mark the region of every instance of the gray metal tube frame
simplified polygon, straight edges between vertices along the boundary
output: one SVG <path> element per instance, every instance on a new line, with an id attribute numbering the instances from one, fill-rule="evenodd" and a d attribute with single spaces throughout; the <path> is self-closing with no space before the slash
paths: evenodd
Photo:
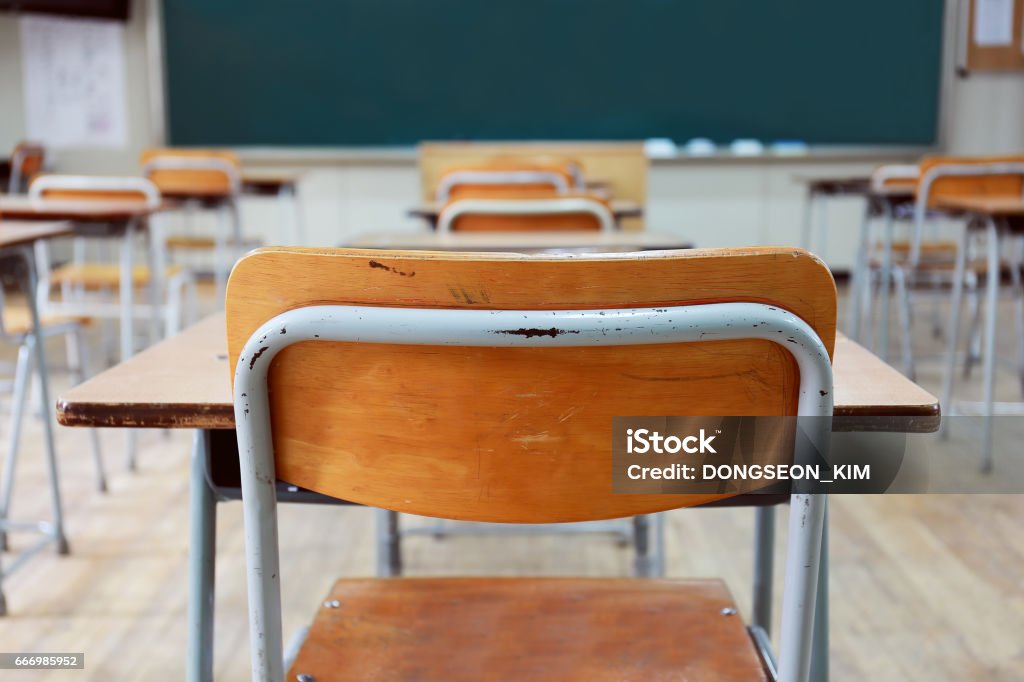
<path id="1" fill-rule="evenodd" d="M 295 343 L 320 340 L 388 344 L 534 348 L 639 345 L 720 340 L 765 339 L 776 343 L 792 355 L 800 370 L 799 416 L 798 423 L 817 453 L 828 454 L 833 406 L 832 369 L 827 351 L 815 332 L 798 316 L 779 307 L 753 303 L 722 303 L 661 308 L 546 311 L 417 309 L 352 306 L 311 306 L 287 311 L 264 324 L 250 338 L 240 356 L 235 370 L 234 403 L 241 466 L 253 680 L 280 682 L 284 678 L 274 457 L 267 380 L 275 355 Z M 779 671 L 781 682 L 807 682 L 810 672 L 816 596 L 826 496 L 794 492 L 791 498 L 790 527 L 785 574 Z M 557 328 L 565 331 L 554 336 L 528 337 L 506 333 L 522 327 Z M 797 453 L 798 462 L 812 453 Z"/>

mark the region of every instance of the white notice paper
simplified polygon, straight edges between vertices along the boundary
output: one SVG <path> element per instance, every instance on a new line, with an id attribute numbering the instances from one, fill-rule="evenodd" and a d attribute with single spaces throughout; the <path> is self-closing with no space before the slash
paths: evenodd
<path id="1" fill-rule="evenodd" d="M 53 148 L 90 147 L 122 148 L 127 142 L 123 24 L 113 21 L 23 16 L 20 20 L 24 97 L 28 138 Z"/>
<path id="2" fill-rule="evenodd" d="M 996 46 L 1003 46 L 1012 44 L 1012 24 L 1014 9 L 1012 0 L 975 0 L 973 23 L 973 40 L 976 45 L 989 47 Z"/>

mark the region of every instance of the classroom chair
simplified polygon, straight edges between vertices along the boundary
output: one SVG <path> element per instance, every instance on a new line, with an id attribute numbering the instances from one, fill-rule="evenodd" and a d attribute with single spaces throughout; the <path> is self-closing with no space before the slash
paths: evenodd
<path id="1" fill-rule="evenodd" d="M 124 321 L 125 310 L 111 298 L 120 290 L 122 279 L 122 264 L 87 261 L 85 239 L 75 238 L 72 262 L 52 268 L 47 242 L 37 242 L 36 250 L 40 276 L 40 310 Z M 133 306 L 132 314 L 135 318 L 146 317 L 151 323 L 151 341 L 177 333 L 184 321 L 195 318 L 195 282 L 191 273 L 180 266 L 166 266 L 163 245 L 164 238 L 158 220 L 150 219 L 148 225 L 151 262 L 157 265 L 157 273 L 149 266 L 133 266 L 131 276 L 133 287 L 150 292 L 148 306 Z M 137 201 L 152 207 L 160 206 L 162 200 L 160 192 L 150 181 L 140 177 L 44 175 L 37 178 L 30 187 L 30 197 L 36 200 Z M 61 294 L 60 300 L 51 298 L 51 289 L 58 288 Z M 126 244 L 121 248 L 134 248 L 134 244 Z"/>
<path id="2" fill-rule="evenodd" d="M 13 149 L 10 161 L 10 173 L 8 180 L 7 193 L 12 194 L 19 194 L 24 192 L 33 178 L 43 169 L 45 158 L 45 149 L 41 144 L 26 142 L 20 142 Z"/>
<path id="3" fill-rule="evenodd" d="M 168 236 L 167 247 L 172 250 L 196 250 L 213 252 L 215 285 L 219 297 L 223 296 L 227 276 L 237 256 L 244 247 L 238 202 L 242 187 L 240 161 L 234 152 L 222 150 L 160 148 L 144 150 L 140 158 L 143 175 L 153 182 L 165 198 L 179 200 L 187 218 L 191 218 L 197 209 L 213 210 L 217 214 L 218 223 L 213 238 L 190 235 Z"/>
<path id="4" fill-rule="evenodd" d="M 939 200 L 946 196 L 1007 196 L 1019 198 L 1024 190 L 1024 156 L 999 157 L 927 157 L 920 162 L 911 222 L 909 242 L 892 242 L 892 258 L 891 275 L 898 304 L 902 371 L 909 377 L 915 377 L 915 364 L 911 344 L 912 298 L 911 291 L 931 290 L 940 293 L 955 285 L 956 267 L 959 249 L 967 249 L 961 284 L 974 294 L 971 298 L 974 318 L 978 316 L 978 282 L 984 275 L 987 267 L 984 258 L 972 258 L 969 253 L 971 247 L 965 226 L 959 226 L 963 239 L 941 240 L 936 233 L 925 235 L 926 229 Z M 1016 291 L 1020 288 L 1019 264 L 1008 263 Z M 941 334 L 942 324 L 936 311 L 933 325 L 937 335 Z M 969 373 L 973 354 L 968 352 L 966 369 Z M 888 283 L 883 283 L 883 295 L 887 295 Z M 948 375 L 955 370 L 948 365 L 945 369 Z"/>
<path id="5" fill-rule="evenodd" d="M 62 337 L 66 346 L 69 363 L 68 368 L 75 383 L 83 382 L 87 376 L 87 348 L 83 336 L 83 328 L 89 321 L 87 317 L 44 315 L 40 318 L 42 339 L 37 339 L 33 331 L 29 309 L 25 306 L 10 306 L 5 300 L 2 281 L 0 284 L 0 344 L 17 347 L 17 358 L 14 371 L 7 450 L 0 486 L 0 524 L 5 524 L 9 520 L 27 400 L 34 369 L 34 343 L 45 343 L 47 339 Z M 107 480 L 97 430 L 89 429 L 90 446 L 95 467 L 96 485 L 99 492 L 107 492 Z M 0 526 L 0 551 L 6 551 L 8 530 Z M 50 485 L 58 485 L 54 479 Z"/>
<path id="6" fill-rule="evenodd" d="M 806 437 L 793 444 L 793 457 L 806 462 L 808 442 L 827 455 L 832 407 L 831 351 L 835 335 L 835 287 L 826 265 L 806 252 L 769 248 L 672 251 L 642 255 L 545 256 L 277 248 L 257 250 L 238 261 L 227 294 L 227 328 L 242 476 L 253 678 L 260 681 L 365 679 L 696 680 L 764 680 L 775 659 L 760 654 L 721 581 L 545 578 L 417 578 L 341 580 L 334 585 L 290 666 L 283 654 L 275 483 L 279 480 L 332 497 L 399 512 L 460 520 L 531 524 L 620 518 L 703 504 L 728 495 L 613 495 L 611 473 L 612 417 L 628 415 L 802 415 Z M 778 680 L 796 682 L 808 680 L 825 496 L 797 494 L 791 500 Z M 452 296 L 454 286 L 480 296 Z"/>
<path id="7" fill-rule="evenodd" d="M 580 230 L 610 232 L 616 230 L 616 222 L 608 203 L 601 198 L 589 195 L 565 195 L 546 198 L 528 198 L 528 193 L 515 198 L 481 198 L 470 196 L 449 201 L 438 215 L 437 228 L 438 233 L 459 232 L 528 231 L 573 231 Z"/>

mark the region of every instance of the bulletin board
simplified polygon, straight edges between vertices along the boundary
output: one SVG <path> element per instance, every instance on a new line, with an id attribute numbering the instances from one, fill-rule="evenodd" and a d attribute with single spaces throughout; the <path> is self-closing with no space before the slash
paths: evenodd
<path id="1" fill-rule="evenodd" d="M 960 0 L 960 14 L 958 24 L 961 28 L 959 69 L 962 75 L 972 71 L 1005 71 L 1024 70 L 1024 43 L 1022 37 L 1024 26 L 1024 0 Z"/>

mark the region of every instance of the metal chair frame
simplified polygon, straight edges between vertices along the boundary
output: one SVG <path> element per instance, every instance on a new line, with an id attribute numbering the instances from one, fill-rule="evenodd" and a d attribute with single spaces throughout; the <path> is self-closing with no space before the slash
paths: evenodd
<path id="1" fill-rule="evenodd" d="M 352 306 L 308 306 L 281 313 L 254 332 L 240 355 L 235 372 L 234 395 L 246 535 L 246 550 L 253 680 L 280 682 L 284 677 L 276 504 L 277 492 L 267 379 L 271 365 L 278 352 L 298 342 L 339 341 L 370 343 L 537 348 L 694 342 L 712 340 L 764 339 L 777 343 L 795 358 L 800 374 L 799 407 L 800 424 L 817 453 L 828 455 L 832 408 L 832 373 L 828 352 L 815 332 L 799 317 L 778 307 L 752 303 L 719 303 L 659 308 L 554 311 L 425 309 Z M 815 630 L 815 608 L 827 496 L 798 493 L 792 494 L 778 673 L 782 682 L 807 682 L 810 672 Z M 516 325 L 557 325 L 573 332 L 552 337 L 529 337 L 501 334 L 513 318 Z M 804 461 L 810 452 L 797 452 L 797 461 Z M 759 325 L 743 324 L 756 319 Z"/>

